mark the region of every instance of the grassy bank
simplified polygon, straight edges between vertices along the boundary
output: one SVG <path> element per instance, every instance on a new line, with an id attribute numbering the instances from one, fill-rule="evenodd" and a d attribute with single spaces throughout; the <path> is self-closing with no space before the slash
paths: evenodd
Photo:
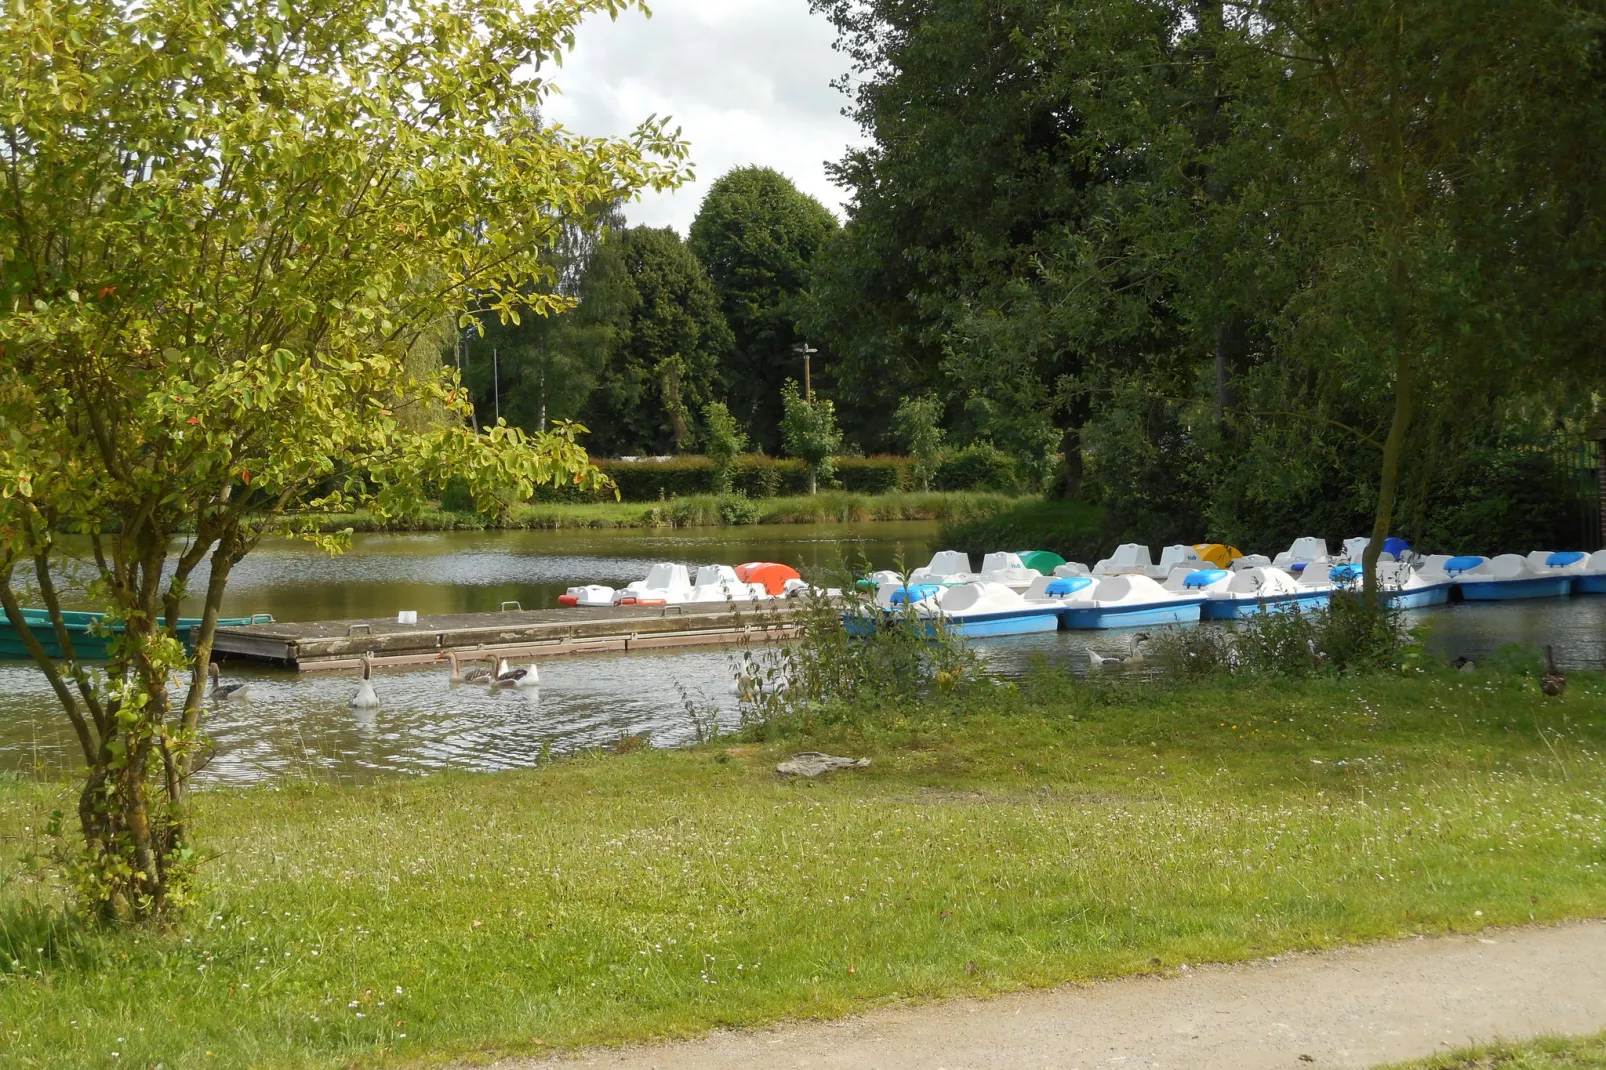
<path id="1" fill-rule="evenodd" d="M 1395 1070 L 1606 1070 L 1606 1035 L 1579 1039 L 1549 1038 L 1523 1044 L 1501 1045 L 1399 1065 Z"/>
<path id="2" fill-rule="evenodd" d="M 1069 560 L 1091 565 L 1106 554 L 1120 540 L 1112 539 L 1103 510 L 1085 502 L 1032 499 L 1016 499 L 1009 507 L 988 513 L 945 520 L 939 537 L 944 546 L 977 555 L 1001 549 L 1015 550 L 1038 549 L 1054 551 Z"/>
<path id="3" fill-rule="evenodd" d="M 366 512 L 329 514 L 318 519 L 324 531 L 399 532 L 503 529 L 508 530 L 538 530 L 683 527 L 755 524 L 850 523 L 874 521 L 929 520 L 953 523 L 989 516 L 1013 507 L 1020 499 L 988 492 L 859 494 L 847 492 L 824 492 L 811 496 L 752 499 L 709 496 L 680 497 L 654 503 L 624 502 L 575 504 L 533 503 L 515 506 L 498 518 L 432 507 L 415 516 L 384 521 Z"/>
<path id="4" fill-rule="evenodd" d="M 45 877 L 16 863 L 53 807 L 71 808 L 61 786 L 13 780 L 0 788 L 1 865 L 0 1016 L 12 1065 L 363 1065 L 671 1036 L 786 1017 L 843 1015 L 884 1001 L 997 991 L 1385 937 L 1592 915 L 1606 911 L 1605 679 L 1577 675 L 1563 701 L 1545 702 L 1530 679 L 1445 672 L 1421 676 L 1172 688 L 1129 681 L 1079 685 L 1054 674 L 958 691 L 940 706 L 854 712 L 776 727 L 767 740 L 576 758 L 528 772 L 392 780 L 361 788 L 290 782 L 250 791 L 208 790 L 196 801 L 208 856 L 202 904 L 173 932 L 100 936 L 51 920 L 57 892 Z M 780 782 L 772 771 L 779 757 L 805 748 L 872 757 L 870 768 L 819 782 Z"/>

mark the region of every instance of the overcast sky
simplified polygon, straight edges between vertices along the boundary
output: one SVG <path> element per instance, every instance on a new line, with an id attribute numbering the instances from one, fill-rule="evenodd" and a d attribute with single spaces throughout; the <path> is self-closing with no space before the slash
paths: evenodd
<path id="1" fill-rule="evenodd" d="M 650 0 L 651 20 L 634 10 L 615 22 L 595 17 L 580 28 L 576 49 L 551 76 L 563 93 L 548 104 L 551 117 L 577 133 L 592 136 L 625 135 L 650 114 L 671 115 L 690 142 L 697 180 L 672 194 L 648 194 L 625 210 L 631 224 L 672 225 L 684 235 L 710 183 L 736 165 L 759 164 L 777 169 L 840 215 L 843 192 L 829 182 L 823 167 L 859 140 L 857 127 L 839 113 L 846 99 L 827 84 L 846 69 L 845 58 L 832 51 L 833 30 L 823 17 L 810 14 L 807 0 Z"/>

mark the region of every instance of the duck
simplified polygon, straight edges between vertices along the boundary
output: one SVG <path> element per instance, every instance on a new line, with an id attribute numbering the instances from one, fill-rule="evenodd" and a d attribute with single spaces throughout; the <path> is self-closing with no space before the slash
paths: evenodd
<path id="1" fill-rule="evenodd" d="M 1559 697 L 1564 693 L 1566 686 L 1566 677 L 1557 667 L 1554 659 L 1553 646 L 1547 645 L 1546 651 L 1547 659 L 1547 671 L 1540 679 L 1540 689 L 1546 696 Z"/>
<path id="2" fill-rule="evenodd" d="M 1090 665 L 1094 668 L 1128 666 L 1134 666 L 1144 663 L 1144 653 L 1136 648 L 1141 643 L 1148 642 L 1151 637 L 1146 633 L 1136 633 L 1129 641 L 1129 652 L 1123 655 L 1103 655 L 1092 649 L 1088 650 Z"/>
<path id="3" fill-rule="evenodd" d="M 496 672 L 495 683 L 502 686 L 512 686 L 520 688 L 531 688 L 539 686 L 539 673 L 535 665 L 511 667 L 505 658 L 500 660 Z"/>
<path id="4" fill-rule="evenodd" d="M 487 685 L 493 682 L 493 670 L 488 667 L 480 667 L 470 668 L 465 672 L 460 669 L 459 658 L 455 650 L 448 650 L 438 655 L 436 660 L 447 660 L 450 664 L 450 672 L 449 679 L 452 684 L 466 683 L 476 685 Z"/>
<path id="5" fill-rule="evenodd" d="M 242 700 L 248 698 L 248 682 L 224 684 L 221 679 L 220 671 L 216 663 L 208 662 L 208 675 L 211 685 L 209 697 L 215 700 Z"/>
<path id="6" fill-rule="evenodd" d="M 364 656 L 362 660 L 362 677 L 360 685 L 350 701 L 349 705 L 354 708 L 361 709 L 370 709 L 378 707 L 380 703 L 371 681 L 372 663 L 368 657 Z"/>

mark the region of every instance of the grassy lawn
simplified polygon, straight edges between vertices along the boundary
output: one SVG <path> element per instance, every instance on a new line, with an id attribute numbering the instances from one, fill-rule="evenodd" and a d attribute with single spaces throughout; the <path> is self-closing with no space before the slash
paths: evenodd
<path id="1" fill-rule="evenodd" d="M 385 521 L 365 512 L 327 514 L 320 519 L 323 530 L 334 531 L 350 528 L 360 532 L 506 529 L 537 530 L 718 526 L 731 523 L 734 518 L 714 495 L 673 498 L 663 502 L 533 503 L 514 506 L 501 518 L 489 519 L 474 513 L 449 512 L 434 506 L 415 516 Z M 1001 494 L 983 492 L 859 494 L 841 491 L 824 491 L 816 495 L 752 500 L 740 523 L 775 524 L 923 520 L 957 523 L 995 514 L 1015 506 L 1021 499 Z"/>
<path id="2" fill-rule="evenodd" d="M 0 788 L 0 960 L 0 1047 L 9 1065 L 318 1066 L 391 1063 L 664 1037 L 791 1016 L 836 1016 L 890 1001 L 998 991 L 1386 937 L 1600 914 L 1606 910 L 1605 679 L 1577 674 L 1564 700 L 1544 701 L 1530 679 L 1443 674 L 1173 688 L 1130 681 L 1089 685 L 1044 675 L 1014 687 L 980 685 L 937 706 L 838 716 L 755 741 L 575 758 L 529 772 L 397 779 L 359 787 L 292 782 L 248 791 L 206 791 L 198 809 L 209 853 L 202 904 L 172 932 L 99 936 L 53 919 L 54 886 L 17 862 L 54 806 L 69 807 L 61 785 L 12 780 Z M 779 756 L 810 748 L 872 757 L 871 768 L 819 782 L 779 782 L 771 770 Z"/>
<path id="3" fill-rule="evenodd" d="M 1606 1070 L 1606 1035 L 1577 1039 L 1550 1038 L 1519 1045 L 1504 1045 L 1399 1065 L 1398 1070 Z"/>

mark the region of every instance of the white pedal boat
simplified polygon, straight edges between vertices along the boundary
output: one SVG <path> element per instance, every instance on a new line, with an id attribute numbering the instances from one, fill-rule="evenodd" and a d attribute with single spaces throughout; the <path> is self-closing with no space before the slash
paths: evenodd
<path id="1" fill-rule="evenodd" d="M 958 635 L 967 638 L 995 637 L 1057 631 L 1060 625 L 1061 604 L 1029 601 L 1018 592 L 1003 584 L 977 581 L 951 587 L 915 603 L 914 612 L 925 617 L 941 617 L 944 623 Z"/>
<path id="2" fill-rule="evenodd" d="M 907 578 L 910 584 L 936 583 L 948 586 L 977 581 L 979 577 L 971 568 L 971 563 L 968 555 L 958 551 L 938 551 L 927 565 L 913 570 Z"/>
<path id="3" fill-rule="evenodd" d="M 568 588 L 564 595 L 558 597 L 558 605 L 565 607 L 594 607 L 614 605 L 617 594 L 616 590 L 610 586 L 592 584 Z"/>
<path id="4" fill-rule="evenodd" d="M 1296 610 L 1301 611 L 1319 606 L 1330 599 L 1332 588 L 1319 568 L 1312 575 L 1313 582 L 1319 575 L 1322 581 L 1305 584 L 1283 569 L 1269 566 L 1252 566 L 1245 569 L 1228 573 L 1227 583 L 1209 588 L 1202 612 L 1203 619 L 1232 619 L 1252 616 L 1257 613 Z"/>
<path id="5" fill-rule="evenodd" d="M 1061 618 L 1066 627 L 1074 629 L 1101 629 L 1194 622 L 1199 620 L 1204 599 L 1202 595 L 1169 591 L 1153 578 L 1143 575 L 1117 575 L 1100 577 L 1064 602 Z"/>
<path id="6" fill-rule="evenodd" d="M 1448 600 L 1454 583 L 1436 572 L 1425 574 L 1414 569 L 1407 562 L 1380 560 L 1378 566 L 1379 590 L 1389 607 L 1405 610 L 1443 604 Z M 1335 588 L 1358 594 L 1364 590 L 1364 566 L 1360 561 L 1333 566 L 1329 576 Z"/>
<path id="7" fill-rule="evenodd" d="M 1588 557 L 1584 568 L 1573 578 L 1573 592 L 1579 594 L 1587 593 L 1606 594 L 1606 549 L 1596 552 Z"/>
<path id="8" fill-rule="evenodd" d="M 1024 593 L 1042 574 L 1038 571 L 1025 565 L 1019 554 L 1010 552 L 988 553 L 984 558 L 979 578 L 979 582 L 1003 584 L 1018 593 Z"/>
<path id="9" fill-rule="evenodd" d="M 1571 575 L 1548 575 L 1534 568 L 1527 558 L 1516 554 L 1505 554 L 1492 558 L 1470 555 L 1447 558 L 1431 557 L 1420 572 L 1420 577 L 1431 584 L 1450 580 L 1464 601 L 1492 601 L 1564 596 L 1570 593 L 1573 580 Z"/>
<path id="10" fill-rule="evenodd" d="M 1289 550 L 1281 552 L 1272 560 L 1271 565 L 1293 574 L 1302 573 L 1308 566 L 1332 564 L 1332 559 L 1325 539 L 1314 537 L 1302 537 L 1295 540 Z"/>
<path id="11" fill-rule="evenodd" d="M 1570 581 L 1570 592 L 1582 593 L 1578 582 L 1589 574 L 1591 555 L 1581 551 L 1539 551 L 1527 555 L 1528 562 L 1535 571 L 1543 575 L 1568 577 Z"/>
<path id="12" fill-rule="evenodd" d="M 1090 572 L 1096 576 L 1142 575 L 1160 582 L 1167 579 L 1177 567 L 1186 566 L 1200 568 L 1207 567 L 1195 547 L 1187 545 L 1173 545 L 1162 548 L 1159 564 L 1154 563 L 1149 547 L 1141 544 L 1121 544 L 1109 558 L 1099 560 Z"/>

